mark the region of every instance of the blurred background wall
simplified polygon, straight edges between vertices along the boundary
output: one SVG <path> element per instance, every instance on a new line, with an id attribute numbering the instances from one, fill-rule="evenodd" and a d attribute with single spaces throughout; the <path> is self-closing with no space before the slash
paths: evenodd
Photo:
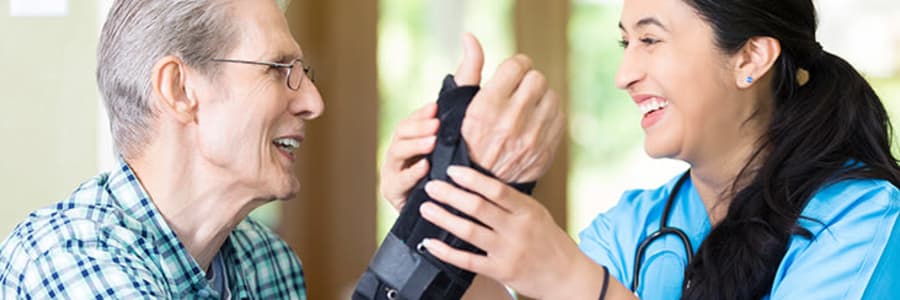
<path id="1" fill-rule="evenodd" d="M 551 173 L 540 181 L 537 198 L 550 208 L 558 222 L 574 236 L 597 214 L 613 206 L 624 189 L 656 186 L 687 167 L 681 162 L 649 159 L 643 152 L 639 116 L 625 93 L 614 88 L 613 79 L 621 54 L 617 24 L 621 0 L 573 0 L 567 1 L 511 0 L 476 1 L 472 0 L 294 0 L 286 11 L 292 31 L 320 76 L 317 84 L 326 102 L 326 115 L 312 123 L 297 170 L 304 187 L 298 199 L 259 208 L 253 215 L 280 232 L 304 261 L 311 299 L 344 299 L 397 214 L 377 195 L 377 167 L 395 124 L 417 108 L 435 99 L 443 75 L 454 71 L 461 57 L 460 35 L 469 30 L 480 38 L 486 50 L 485 79 L 504 58 L 518 52 L 529 54 L 566 101 L 569 120 L 568 137 Z M 28 212 L 66 197 L 81 182 L 112 166 L 114 161 L 106 121 L 94 78 L 96 41 L 110 0 L 0 0 L 0 140 L 3 146 L 0 152 L 0 236 L 5 236 Z M 820 15 L 819 39 L 826 50 L 844 57 L 866 75 L 887 106 L 897 127 L 900 121 L 900 2 L 889 0 L 816 0 Z M 42 14 L 16 8 L 17 2 L 43 3 L 52 8 Z"/>
<path id="2" fill-rule="evenodd" d="M 98 130 L 99 118 L 98 105 L 99 95 L 95 82 L 95 49 L 99 32 L 98 16 L 100 12 L 98 1 L 84 1 L 66 8 L 65 13 L 49 12 L 50 16 L 42 16 L 40 11 L 29 11 L 25 8 L 12 6 L 11 0 L 2 0 L 0 4 L 0 92 L 0 140 L 3 145 L 0 156 L 0 232 L 4 237 L 30 211 L 64 198 L 81 182 L 96 174 L 98 170 Z"/>

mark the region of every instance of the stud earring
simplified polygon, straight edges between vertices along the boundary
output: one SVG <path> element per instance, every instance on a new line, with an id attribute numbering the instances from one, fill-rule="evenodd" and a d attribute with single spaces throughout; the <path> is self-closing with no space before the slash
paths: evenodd
<path id="1" fill-rule="evenodd" d="M 752 84 L 753 82 L 753 78 L 752 76 L 748 76 L 749 77 L 746 77 L 745 81 L 747 82 L 745 83 Z"/>

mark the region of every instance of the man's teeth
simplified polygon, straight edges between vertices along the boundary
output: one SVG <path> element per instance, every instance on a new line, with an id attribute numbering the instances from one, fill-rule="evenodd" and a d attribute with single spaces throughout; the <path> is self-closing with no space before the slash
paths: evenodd
<path id="1" fill-rule="evenodd" d="M 658 110 L 662 109 L 668 106 L 669 102 L 665 100 L 662 100 L 658 98 L 651 98 L 651 99 L 643 102 L 639 105 L 639 109 L 642 115 Z"/>
<path id="2" fill-rule="evenodd" d="M 292 138 L 280 138 L 273 141 L 273 142 L 276 146 L 285 150 L 289 152 L 291 152 L 298 148 L 300 145 L 300 141 L 296 139 Z"/>

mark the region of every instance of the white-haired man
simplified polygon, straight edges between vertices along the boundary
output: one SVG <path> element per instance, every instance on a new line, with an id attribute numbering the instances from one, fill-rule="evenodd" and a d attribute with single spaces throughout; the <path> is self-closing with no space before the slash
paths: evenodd
<path id="1" fill-rule="evenodd" d="M 274 0 L 116 0 L 103 29 L 98 50 L 98 84 L 106 102 L 119 161 L 118 168 L 84 182 L 69 198 L 29 215 L 0 246 L 0 298 L 130 299 L 135 298 L 304 299 L 306 295 L 301 263 L 285 242 L 265 227 L 247 218 L 251 210 L 275 199 L 291 199 L 300 189 L 294 171 L 295 151 L 304 139 L 304 126 L 323 112 L 323 103 L 301 49 L 290 33 L 286 20 Z M 540 132 L 559 133 L 561 116 L 557 110 L 544 112 L 544 129 L 476 130 L 466 133 L 475 143 L 473 152 L 486 153 L 489 147 L 508 144 L 509 156 L 490 154 L 485 166 L 507 181 L 533 180 L 546 169 L 556 145 L 520 142 Z M 527 58 L 516 56 L 501 66 L 496 75 L 504 77 L 509 91 L 500 94 L 486 85 L 484 94 L 473 105 L 473 116 L 491 116 L 469 121 L 469 127 L 525 123 L 523 114 L 510 112 L 502 100 L 525 97 L 558 102 L 547 90 L 543 77 L 531 71 Z M 477 84 L 482 62 L 479 54 L 468 58 L 457 75 L 463 83 Z M 505 163 L 528 162 L 529 168 L 493 169 L 497 160 Z"/>

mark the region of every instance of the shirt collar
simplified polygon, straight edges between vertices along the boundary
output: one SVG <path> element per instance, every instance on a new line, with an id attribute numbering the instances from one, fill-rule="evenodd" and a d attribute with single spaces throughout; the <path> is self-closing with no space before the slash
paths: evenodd
<path id="1" fill-rule="evenodd" d="M 128 216 L 140 224 L 133 224 L 140 228 L 140 234 L 152 241 L 160 264 L 166 274 L 167 279 L 173 284 L 176 290 L 196 292 L 203 291 L 210 288 L 205 277 L 205 273 L 190 254 L 160 213 L 141 184 L 137 176 L 123 158 L 118 157 L 118 167 L 110 173 L 105 188 L 113 200 L 117 202 Z"/>

